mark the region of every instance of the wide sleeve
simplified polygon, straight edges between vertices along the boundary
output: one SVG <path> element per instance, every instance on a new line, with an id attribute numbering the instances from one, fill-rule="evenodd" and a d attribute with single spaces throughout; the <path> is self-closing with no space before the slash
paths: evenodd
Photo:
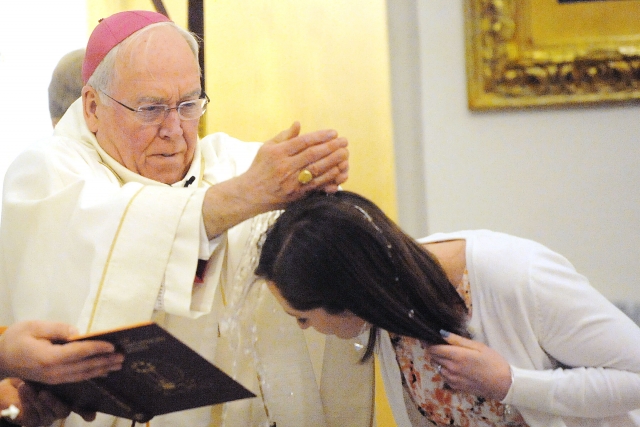
<path id="1" fill-rule="evenodd" d="M 512 366 L 514 382 L 503 402 L 561 416 L 599 418 L 622 415 L 640 407 L 640 328 L 590 285 L 585 277 L 577 273 L 572 265 L 562 256 L 540 245 L 535 245 L 529 252 L 528 288 L 525 292 L 529 301 L 529 320 L 541 348 L 554 362 L 551 367 L 542 370 L 518 367 L 517 362 Z"/>
<path id="2" fill-rule="evenodd" d="M 28 149 L 17 158 L 7 172 L 4 184 L 2 221 L 0 228 L 3 283 L 0 296 L 11 315 L 3 313 L 3 317 L 9 321 L 31 318 L 56 319 L 77 325 L 81 331 L 103 329 L 150 319 L 170 256 L 179 256 L 185 260 L 181 278 L 186 293 L 191 291 L 197 259 L 199 236 L 199 222 L 192 219 L 199 214 L 197 190 L 147 185 L 135 182 L 122 183 L 91 148 L 55 139 L 45 144 Z"/>

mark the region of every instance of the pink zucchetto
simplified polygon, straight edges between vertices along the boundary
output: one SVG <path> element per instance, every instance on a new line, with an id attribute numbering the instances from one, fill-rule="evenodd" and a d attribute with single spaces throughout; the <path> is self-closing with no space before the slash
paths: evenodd
<path id="1" fill-rule="evenodd" d="M 101 20 L 92 33 L 87 44 L 85 57 L 82 67 L 82 78 L 85 85 L 98 66 L 111 49 L 135 32 L 151 24 L 161 22 L 168 22 L 171 20 L 164 15 L 156 12 L 140 10 L 134 11 L 126 11 L 117 13 Z"/>

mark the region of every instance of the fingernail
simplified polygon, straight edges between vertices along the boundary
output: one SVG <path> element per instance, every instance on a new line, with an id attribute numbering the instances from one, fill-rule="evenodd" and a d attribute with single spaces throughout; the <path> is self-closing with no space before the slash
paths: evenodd
<path id="1" fill-rule="evenodd" d="M 450 332 L 443 329 L 442 329 L 439 331 L 441 336 L 444 338 L 448 338 L 450 334 Z"/>

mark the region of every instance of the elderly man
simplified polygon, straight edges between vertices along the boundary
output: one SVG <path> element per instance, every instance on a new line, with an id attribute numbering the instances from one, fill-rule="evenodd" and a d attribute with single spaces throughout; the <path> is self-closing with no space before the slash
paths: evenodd
<path id="1" fill-rule="evenodd" d="M 372 380 L 371 371 L 357 364 L 357 353 L 346 366 L 336 363 L 331 353 L 357 350 L 307 340 L 263 289 L 250 286 L 257 242 L 272 213 L 313 190 L 335 191 L 347 178 L 348 160 L 347 141 L 331 129 L 300 135 L 297 123 L 265 143 L 244 143 L 219 132 L 197 140 L 198 121 L 209 101 L 200 84 L 196 39 L 163 16 L 154 12 L 127 11 L 102 20 L 89 38 L 84 62 L 82 99 L 73 104 L 57 125 L 52 140 L 25 150 L 10 167 L 5 178 L 0 236 L 2 243 L 0 313 L 5 323 L 30 318 L 54 319 L 74 324 L 85 333 L 153 319 L 260 396 L 214 408 L 201 408 L 154 418 L 151 426 L 327 426 L 332 425 L 369 426 L 371 422 L 371 395 L 340 395 L 331 385 L 336 382 L 359 383 Z M 129 426 L 131 422 L 100 414 L 92 426 Z M 64 427 L 85 425 L 79 417 L 71 415 Z"/>

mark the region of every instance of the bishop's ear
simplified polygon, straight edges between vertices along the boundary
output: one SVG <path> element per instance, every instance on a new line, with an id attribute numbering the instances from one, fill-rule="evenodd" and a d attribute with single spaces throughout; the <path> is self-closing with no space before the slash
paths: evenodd
<path id="1" fill-rule="evenodd" d="M 85 85 L 82 90 L 83 113 L 86 123 L 88 127 L 91 132 L 96 133 L 98 129 L 98 123 L 97 108 L 100 102 L 97 91 L 93 87 Z"/>

